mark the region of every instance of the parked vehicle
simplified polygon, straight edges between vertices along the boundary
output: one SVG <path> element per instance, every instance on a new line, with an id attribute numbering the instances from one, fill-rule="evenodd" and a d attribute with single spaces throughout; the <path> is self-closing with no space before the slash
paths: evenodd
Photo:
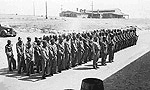
<path id="1" fill-rule="evenodd" d="M 11 37 L 15 37 L 17 33 L 16 34 L 16 30 L 15 32 L 14 29 L 10 27 L 1 26 L 0 24 L 0 35 L 1 37 L 5 37 L 10 36 Z"/>

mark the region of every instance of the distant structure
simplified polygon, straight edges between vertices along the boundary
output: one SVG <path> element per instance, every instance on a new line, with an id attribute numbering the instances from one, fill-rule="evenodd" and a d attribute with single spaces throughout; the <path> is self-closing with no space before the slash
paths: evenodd
<path id="1" fill-rule="evenodd" d="M 124 18 L 128 19 L 129 17 L 129 15 L 127 14 L 122 13 L 120 9 L 116 8 L 118 9 L 113 9 L 101 10 L 97 9 L 99 10 L 92 10 L 80 9 L 79 11 L 78 7 L 76 11 L 72 11 L 66 10 L 68 11 L 63 11 L 58 15 L 61 17 L 71 17 L 86 18 L 100 18 L 101 19 L 106 18 L 104 19 L 109 18 Z"/>

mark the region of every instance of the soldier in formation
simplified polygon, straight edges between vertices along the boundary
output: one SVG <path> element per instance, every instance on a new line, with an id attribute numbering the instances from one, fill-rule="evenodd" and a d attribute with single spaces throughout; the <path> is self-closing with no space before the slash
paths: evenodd
<path id="1" fill-rule="evenodd" d="M 5 52 L 7 57 L 8 63 L 8 67 L 9 71 L 12 71 L 16 69 L 16 59 L 15 61 L 14 56 L 11 42 L 9 39 L 7 42 L 7 45 L 5 47 Z"/>
<path id="2" fill-rule="evenodd" d="M 105 29 L 90 31 L 89 32 L 77 33 L 58 35 L 43 36 L 43 38 L 38 38 L 36 37 L 34 42 L 32 45 L 31 38 L 27 36 L 27 42 L 24 46 L 23 42 L 19 36 L 18 41 L 16 45 L 17 52 L 18 68 L 18 73 L 21 74 L 21 72 L 26 73 L 30 76 L 30 74 L 34 74 L 34 70 L 37 73 L 41 73 L 42 79 L 45 79 L 47 75 L 48 76 L 53 76 L 53 74 L 61 73 L 64 70 L 70 69 L 71 68 L 88 62 L 92 60 L 93 60 L 93 68 L 96 69 L 98 68 L 98 61 L 101 60 L 101 65 L 106 65 L 106 61 L 108 60 L 111 64 L 114 60 L 114 53 L 121 50 L 131 46 L 136 45 L 136 44 L 138 37 L 136 34 L 136 28 L 131 27 L 133 28 L 123 30 L 119 29 L 114 29 L 110 30 L 110 29 L 105 30 Z M 8 43 L 5 48 L 5 51 L 8 58 L 9 67 L 10 71 L 12 70 L 11 65 L 12 62 L 13 64 L 13 55 L 11 43 L 9 40 Z M 24 49 L 25 46 L 25 51 Z"/>

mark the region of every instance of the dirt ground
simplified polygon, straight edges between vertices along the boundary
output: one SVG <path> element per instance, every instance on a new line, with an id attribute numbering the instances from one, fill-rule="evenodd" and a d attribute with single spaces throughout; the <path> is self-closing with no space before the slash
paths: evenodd
<path id="1" fill-rule="evenodd" d="M 14 27 L 17 32 L 18 33 L 16 37 L 14 37 L 0 38 L 0 86 L 0 90 L 68 90 L 66 89 L 80 90 L 82 80 L 89 77 L 92 78 L 98 78 L 104 80 L 106 87 L 109 83 L 109 80 L 107 80 L 110 76 L 126 66 L 132 62 L 136 60 L 141 56 L 148 52 L 150 48 L 150 41 L 148 40 L 150 36 L 149 25 L 150 20 L 140 19 L 128 19 L 130 20 L 122 19 L 106 19 L 102 20 L 96 19 L 80 19 L 70 18 L 72 19 L 64 18 L 52 19 L 46 20 L 34 18 L 31 21 L 31 18 L 25 19 L 27 18 L 22 19 L 22 17 L 18 19 L 17 20 L 16 17 L 12 19 L 8 18 L 7 19 L 3 18 L 0 18 L 0 23 L 5 24 L 7 24 L 13 27 Z M 14 72 L 7 72 L 8 68 L 6 56 L 4 52 L 4 46 L 6 45 L 6 41 L 9 39 L 12 41 L 15 58 L 16 60 L 16 54 L 15 43 L 17 42 L 17 38 L 18 36 L 22 37 L 24 42 L 26 42 L 26 37 L 29 36 L 33 39 L 36 36 L 40 37 L 46 33 L 42 33 L 43 28 L 48 27 L 46 31 L 51 31 L 56 33 L 61 32 L 61 33 L 68 32 L 81 31 L 85 30 L 85 31 L 103 28 L 119 28 L 127 26 L 128 25 L 135 25 L 139 27 L 138 31 L 139 39 L 137 45 L 123 50 L 116 53 L 115 54 L 115 58 L 113 63 L 108 63 L 107 66 L 100 66 L 100 62 L 99 64 L 99 68 L 96 70 L 92 68 L 92 62 L 89 62 L 85 64 L 71 69 L 55 75 L 52 77 L 47 77 L 47 79 L 43 80 L 40 79 L 41 76 L 37 74 L 30 77 L 22 75 L 23 76 L 17 75 L 16 71 Z M 110 87 L 106 88 L 105 86 L 106 90 L 111 90 Z M 144 61 L 146 57 L 143 57 L 142 60 Z M 112 90 L 116 90 L 118 88 L 116 88 Z M 101 61 L 100 59 L 99 62 Z M 124 72 L 127 73 L 129 72 Z M 111 83 L 113 86 L 112 82 Z"/>

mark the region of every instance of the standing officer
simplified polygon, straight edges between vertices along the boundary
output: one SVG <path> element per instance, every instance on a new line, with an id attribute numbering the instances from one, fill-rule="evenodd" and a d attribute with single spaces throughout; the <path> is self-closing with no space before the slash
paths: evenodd
<path id="1" fill-rule="evenodd" d="M 69 55 L 70 57 L 71 51 L 69 42 L 69 38 L 70 37 L 66 36 L 66 41 L 64 43 L 64 47 L 65 51 L 64 52 L 65 56 L 64 60 L 65 58 L 65 69 L 69 69 L 70 67 L 70 60 Z"/>
<path id="2" fill-rule="evenodd" d="M 23 72 L 26 72 L 26 67 L 24 57 L 24 45 L 22 39 L 23 38 L 18 37 L 18 42 L 16 44 L 17 55 L 18 67 L 18 74 L 21 74 L 23 68 Z"/>
<path id="3" fill-rule="evenodd" d="M 56 74 L 57 72 L 57 47 L 55 43 L 55 41 L 52 37 L 51 42 L 51 46 L 53 50 L 53 56 L 54 54 L 53 58 L 52 62 L 53 60 L 52 65 L 53 73 Z"/>
<path id="4" fill-rule="evenodd" d="M 33 52 L 31 46 L 31 44 L 28 44 L 26 47 L 25 51 L 26 61 L 26 66 L 27 70 L 26 68 L 27 72 L 27 76 L 30 76 L 30 73 L 33 72 L 33 60 L 32 62 L 33 58 Z"/>
<path id="5" fill-rule="evenodd" d="M 14 58 L 12 47 L 11 41 L 9 40 L 8 39 L 7 44 L 5 47 L 5 52 L 7 56 L 8 61 L 8 65 L 9 71 L 14 71 L 12 70 L 17 68 L 16 67 L 16 62 Z M 13 68 L 12 67 L 13 64 Z"/>
<path id="6" fill-rule="evenodd" d="M 43 46 L 41 50 L 41 54 L 42 58 L 41 62 L 42 66 L 42 79 L 45 79 L 46 75 L 46 64 L 48 63 L 49 59 L 49 50 L 47 46 L 47 42 L 45 41 L 43 41 Z"/>
<path id="7" fill-rule="evenodd" d="M 31 42 L 31 38 L 29 37 L 27 37 L 27 42 L 25 46 L 25 49 L 29 48 L 29 46 L 31 50 L 33 53 L 33 44 Z M 34 73 L 33 67 L 32 69 L 31 67 L 31 73 Z M 31 64 L 33 66 L 34 63 L 32 61 Z M 32 47 L 30 47 L 30 46 L 31 46 Z M 26 65 L 27 67 L 27 64 Z"/>
<path id="8" fill-rule="evenodd" d="M 101 43 L 100 41 L 101 51 L 101 55 L 102 61 L 102 65 L 106 65 L 107 52 L 107 46 L 106 41 L 106 37 L 103 37 L 103 41 Z"/>
<path id="9" fill-rule="evenodd" d="M 34 53 L 35 59 L 34 57 L 35 61 L 35 62 L 37 73 L 40 73 L 41 67 L 41 57 L 42 59 L 41 54 L 41 41 L 40 40 L 36 40 L 38 41 L 35 43 L 37 43 L 34 47 Z"/>
<path id="10" fill-rule="evenodd" d="M 71 40 L 71 58 L 72 60 L 71 61 L 72 67 L 75 67 L 77 62 L 76 58 L 77 60 L 76 55 L 77 49 L 75 40 L 75 36 L 73 36 L 73 38 Z"/>
<path id="11" fill-rule="evenodd" d="M 53 65 L 54 61 L 53 61 L 55 57 L 54 56 L 54 51 L 52 47 L 53 46 L 49 44 L 51 43 L 48 43 L 49 55 L 49 59 L 47 68 L 48 72 L 47 70 L 48 76 L 53 76 Z"/>
<path id="12" fill-rule="evenodd" d="M 58 67 L 58 72 L 61 73 L 63 67 L 62 63 L 63 64 L 64 55 L 64 51 L 63 40 L 61 36 L 59 36 L 59 41 L 57 45 L 57 53 Z"/>
<path id="13" fill-rule="evenodd" d="M 84 58 L 82 58 L 84 50 L 82 38 L 83 37 L 79 36 L 79 39 L 77 43 L 78 53 L 77 52 L 78 61 L 78 65 L 81 65 L 83 60 L 82 59 Z"/>
<path id="14" fill-rule="evenodd" d="M 113 48 L 114 45 L 112 41 L 113 35 L 109 34 L 107 36 L 107 40 L 108 50 L 108 54 L 109 58 L 108 58 L 110 63 L 113 62 L 114 57 L 114 53 Z"/>
<path id="15" fill-rule="evenodd" d="M 83 37 L 83 44 L 84 48 L 83 59 L 84 63 L 87 63 L 88 59 L 88 53 L 89 47 L 88 42 L 85 37 L 84 39 Z"/>
<path id="16" fill-rule="evenodd" d="M 96 69 L 97 69 L 97 62 L 100 56 L 100 45 L 99 45 L 97 37 L 94 37 L 93 46 L 93 51 L 92 49 L 93 53 L 93 68 Z"/>

